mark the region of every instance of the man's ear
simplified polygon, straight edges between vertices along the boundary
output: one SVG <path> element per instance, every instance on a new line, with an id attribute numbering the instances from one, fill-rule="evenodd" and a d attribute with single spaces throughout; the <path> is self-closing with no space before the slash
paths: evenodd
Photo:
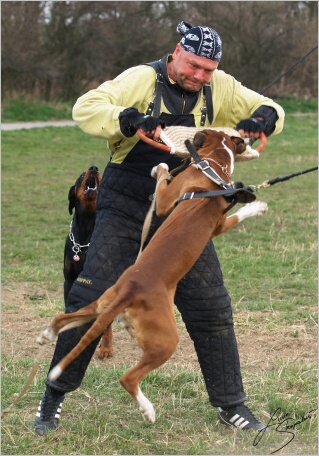
<path id="1" fill-rule="evenodd" d="M 236 147 L 236 154 L 240 154 L 244 152 L 246 149 L 246 145 L 243 138 L 232 136 L 231 139 L 235 145 Z"/>
<path id="2" fill-rule="evenodd" d="M 202 147 L 206 139 L 206 134 L 203 132 L 201 131 L 196 133 L 193 140 L 193 144 L 196 150 L 197 150 Z"/>
<path id="3" fill-rule="evenodd" d="M 72 216 L 73 208 L 75 208 L 76 195 L 75 194 L 75 185 L 74 185 L 70 187 L 69 192 L 68 198 L 69 200 L 69 212 Z"/>

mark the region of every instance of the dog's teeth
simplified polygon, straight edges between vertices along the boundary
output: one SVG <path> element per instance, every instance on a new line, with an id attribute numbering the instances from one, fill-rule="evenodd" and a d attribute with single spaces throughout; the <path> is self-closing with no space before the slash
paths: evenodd
<path id="1" fill-rule="evenodd" d="M 95 187 L 86 187 L 84 191 L 83 190 L 83 194 L 85 194 L 89 191 L 91 190 L 92 191 L 96 191 L 97 189 L 96 185 Z"/>

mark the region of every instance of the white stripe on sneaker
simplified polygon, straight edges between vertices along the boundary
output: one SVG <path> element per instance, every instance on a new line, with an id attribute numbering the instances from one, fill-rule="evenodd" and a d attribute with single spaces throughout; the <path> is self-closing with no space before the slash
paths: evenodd
<path id="1" fill-rule="evenodd" d="M 60 416 L 62 408 L 62 404 L 61 402 L 58 408 L 54 417 L 58 419 L 60 418 Z"/>
<path id="2" fill-rule="evenodd" d="M 245 422 L 245 418 L 242 417 L 240 418 L 233 423 L 236 427 L 240 427 L 240 425 L 244 420 Z"/>
<path id="3" fill-rule="evenodd" d="M 247 421 L 245 421 L 238 427 L 241 429 L 243 429 L 248 423 L 249 425 L 249 421 L 245 420 Z"/>
<path id="4" fill-rule="evenodd" d="M 244 427 L 248 424 L 249 424 L 249 421 L 245 420 L 245 418 L 241 417 L 239 416 L 241 415 L 236 414 L 229 420 L 233 425 L 242 429 Z"/>
<path id="5" fill-rule="evenodd" d="M 40 417 L 41 411 L 41 400 L 38 407 L 38 410 L 36 414 L 36 417 Z"/>
<path id="6" fill-rule="evenodd" d="M 232 423 L 234 423 L 234 421 L 235 421 L 241 416 L 237 414 L 233 416 L 229 421 Z"/>

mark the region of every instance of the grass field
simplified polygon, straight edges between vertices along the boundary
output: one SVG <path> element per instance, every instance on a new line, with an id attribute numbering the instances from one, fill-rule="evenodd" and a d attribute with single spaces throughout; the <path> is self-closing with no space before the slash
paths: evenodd
<path id="1" fill-rule="evenodd" d="M 317 171 L 257 191 L 258 199 L 268 202 L 269 212 L 261 218 L 251 220 L 214 240 L 223 270 L 225 282 L 232 298 L 236 331 L 239 345 L 244 383 L 250 407 L 262 421 L 268 422 L 277 410 L 281 410 L 271 422 L 275 426 L 259 442 L 254 440 L 255 435 L 226 429 L 217 423 L 217 412 L 209 404 L 204 384 L 183 324 L 177 313 L 181 344 L 171 362 L 152 373 L 143 381 L 143 389 L 154 405 L 157 413 L 157 422 L 153 426 L 143 421 L 136 405 L 118 383 L 118 378 L 138 357 L 122 330 L 115 328 L 115 358 L 106 364 L 93 360 L 80 389 L 68 395 L 63 408 L 59 431 L 44 438 L 35 435 L 32 425 L 53 350 L 50 346 L 34 382 L 19 404 L 2 421 L 1 454 L 267 454 L 275 451 L 279 454 L 317 454 Z M 63 309 L 63 279 L 62 268 L 64 244 L 70 221 L 67 206 L 68 189 L 82 171 L 95 163 L 102 172 L 108 160 L 108 152 L 104 141 L 86 135 L 76 127 L 48 128 L 2 132 L 2 409 L 6 408 L 22 388 L 38 350 L 35 340 L 40 330 L 44 329 L 54 313 Z M 259 159 L 238 164 L 232 179 L 255 185 L 278 176 L 298 172 L 317 165 L 317 111 L 306 103 L 298 102 L 296 112 L 293 101 L 288 101 L 284 133 L 268 140 L 268 145 Z"/>

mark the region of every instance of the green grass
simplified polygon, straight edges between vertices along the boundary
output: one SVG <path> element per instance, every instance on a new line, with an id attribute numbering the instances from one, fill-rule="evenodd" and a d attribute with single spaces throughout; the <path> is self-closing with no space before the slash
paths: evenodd
<path id="1" fill-rule="evenodd" d="M 16 96 L 2 101 L 1 109 L 2 117 L 2 122 L 27 121 L 39 121 L 65 119 L 71 119 L 72 103 L 69 103 L 58 101 L 47 103 L 39 99 L 35 99 L 34 97 Z M 288 114 L 299 112 L 302 113 L 315 112 L 318 108 L 318 101 L 313 99 L 305 100 L 300 99 L 290 96 L 278 101 Z"/>
<path id="2" fill-rule="evenodd" d="M 76 392 L 70 393 L 63 407 L 63 421 L 57 433 L 53 433 L 44 438 L 35 437 L 32 428 L 34 412 L 29 406 L 39 395 L 39 379 L 30 389 L 17 406 L 16 413 L 9 416 L 3 423 L 2 454 L 205 454 L 266 454 L 279 448 L 287 441 L 286 435 L 275 432 L 265 435 L 257 446 L 254 446 L 255 434 L 245 433 L 228 429 L 217 423 L 217 412 L 209 405 L 203 381 L 197 370 L 184 370 L 163 367 L 149 374 L 142 384 L 144 391 L 156 407 L 157 420 L 154 426 L 142 420 L 135 404 L 117 382 L 119 377 L 128 368 L 108 369 L 90 366 L 81 388 Z M 316 408 L 316 389 L 310 386 L 316 382 L 316 371 L 313 366 L 287 360 L 284 366 L 279 362 L 252 374 L 242 370 L 247 377 L 246 390 L 252 401 L 258 402 L 263 409 L 275 411 L 278 407 L 282 407 L 291 419 L 291 423 L 300 420 L 307 413 Z M 316 421 L 313 417 L 296 427 L 296 436 L 289 446 L 289 454 L 316 454 Z M 18 365 L 9 359 L 4 359 L 5 371 L 2 387 L 8 390 L 8 396 L 23 386 L 24 379 L 32 364 L 20 361 Z M 271 417 L 264 412 L 263 420 L 267 423 Z M 10 376 L 17 380 L 14 388 Z M 300 397 L 297 403 L 290 398 Z M 43 374 L 49 366 L 46 364 Z"/>
<path id="3" fill-rule="evenodd" d="M 286 114 L 299 113 L 305 113 L 314 112 L 318 111 L 318 100 L 316 99 L 310 99 L 306 100 L 295 98 L 297 97 L 289 96 L 279 100 L 280 105 L 284 108 Z"/>
<path id="4" fill-rule="evenodd" d="M 237 336 L 249 335 L 257 338 L 281 334 L 289 341 L 296 342 L 295 356 L 288 358 L 284 351 L 274 360 L 266 352 L 259 357 L 265 362 L 243 365 L 242 372 L 250 406 L 264 422 L 280 406 L 295 422 L 317 406 L 317 364 L 304 358 L 297 342 L 316 340 L 317 303 L 317 171 L 257 191 L 258 199 L 268 202 L 269 210 L 262 218 L 250 219 L 214 241 L 222 266 L 226 285 L 232 298 Z M 63 418 L 58 432 L 41 439 L 34 435 L 32 424 L 48 367 L 47 359 L 43 364 L 28 392 L 14 410 L 2 422 L 2 454 L 267 454 L 281 447 L 286 437 L 276 431 L 265 436 L 257 446 L 253 445 L 253 435 L 226 429 L 217 424 L 217 411 L 210 406 L 200 372 L 194 368 L 176 368 L 165 366 L 147 376 L 141 386 L 154 404 L 157 414 L 157 423 L 153 426 L 143 421 L 136 405 L 119 385 L 118 379 L 125 369 L 91 365 L 80 388 L 69 395 L 63 409 Z M 63 279 L 62 268 L 64 244 L 70 220 L 67 197 L 69 188 L 81 172 L 95 163 L 102 172 L 108 160 L 108 152 L 105 142 L 85 134 L 76 127 L 2 131 L 2 289 L 11 290 L 26 289 L 21 299 L 30 316 L 39 316 L 46 320 L 63 307 L 62 287 Z M 268 139 L 268 145 L 256 161 L 238 163 L 233 178 L 254 185 L 275 177 L 300 171 L 317 165 L 317 112 L 307 112 L 308 103 L 298 102 L 295 109 L 302 115 L 288 112 L 284 131 L 281 135 Z M 22 387 L 33 363 L 33 357 L 19 357 L 15 353 L 5 352 L 2 357 L 2 408 L 7 407 Z M 317 421 L 312 417 L 296 427 L 296 437 L 280 452 L 287 454 L 317 454 Z M 9 299 L 3 301 L 2 312 L 18 312 L 21 304 Z M 290 111 L 294 101 L 287 100 Z"/>
<path id="5" fill-rule="evenodd" d="M 63 102 L 56 101 L 49 104 L 43 101 L 28 97 L 28 98 L 20 96 L 15 98 L 9 99 L 3 101 L 1 107 L 2 118 L 1 121 L 4 122 L 29 121 L 43 121 L 65 119 L 72 120 L 72 104 Z"/>

